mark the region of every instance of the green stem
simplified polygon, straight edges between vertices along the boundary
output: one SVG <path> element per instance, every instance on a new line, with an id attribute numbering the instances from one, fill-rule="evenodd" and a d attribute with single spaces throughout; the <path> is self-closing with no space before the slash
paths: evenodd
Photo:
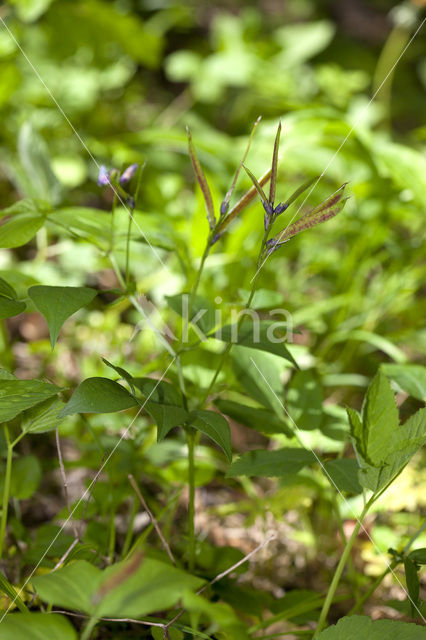
<path id="1" fill-rule="evenodd" d="M 8 427 L 4 424 L 4 432 L 7 445 L 7 457 L 3 491 L 2 510 L 0 525 L 0 561 L 2 557 L 6 535 L 6 530 L 8 514 L 8 508 L 10 492 L 10 487 L 12 467 L 13 447 L 13 443 L 10 442 L 10 437 Z"/>
<path id="2" fill-rule="evenodd" d="M 97 624 L 98 622 L 98 618 L 94 616 L 92 616 L 88 622 L 81 636 L 81 640 L 90 640 L 91 635 L 93 630 Z"/>
<path id="3" fill-rule="evenodd" d="M 115 516 L 115 509 L 112 509 L 111 512 L 109 522 L 109 549 L 108 553 L 111 564 L 113 564 L 114 560 L 115 552 L 116 539 Z"/>
<path id="4" fill-rule="evenodd" d="M 188 450 L 188 477 L 189 491 L 188 514 L 189 558 L 188 566 L 191 573 L 195 567 L 195 528 L 194 521 L 195 511 L 194 507 L 195 497 L 195 466 L 194 462 L 195 440 L 195 433 L 193 429 L 187 429 L 186 433 Z"/>
<path id="5" fill-rule="evenodd" d="M 387 575 L 394 570 L 399 563 L 398 560 L 394 560 L 389 565 L 375 581 L 370 586 L 363 596 L 360 597 L 347 615 L 352 615 L 358 612 L 364 604 L 371 596 L 380 585 L 386 576 Z M 426 518 L 422 524 L 409 540 L 402 550 L 402 555 L 407 553 L 415 541 L 426 528 Z"/>
<path id="6" fill-rule="evenodd" d="M 364 507 L 359 517 L 352 533 L 346 544 L 336 569 L 326 597 L 320 615 L 317 627 L 313 638 L 317 637 L 322 629 L 326 626 L 328 613 L 343 571 L 348 559 L 350 552 L 367 513 L 374 500 L 374 495 Z"/>
<path id="7" fill-rule="evenodd" d="M 133 535 L 134 527 L 134 523 L 137 512 L 138 512 L 139 504 L 137 497 L 135 496 L 132 503 L 130 514 L 129 522 L 124 542 L 121 554 L 121 557 L 124 558 L 126 557 L 129 551 L 131 544 Z"/>
<path id="8" fill-rule="evenodd" d="M 131 215 L 129 215 L 127 234 L 126 241 L 126 251 L 125 272 L 126 290 L 130 289 L 129 288 L 130 280 L 130 273 L 129 269 L 130 259 L 130 245 L 131 229 L 133 218 L 133 210 L 131 210 Z"/>
<path id="9" fill-rule="evenodd" d="M 190 321 L 192 309 L 195 297 L 197 292 L 205 262 L 210 252 L 211 248 L 211 242 L 212 234 L 210 233 L 208 237 L 205 249 L 200 262 L 198 270 L 197 269 L 196 279 L 191 291 L 190 296 L 188 307 L 188 321 Z"/>

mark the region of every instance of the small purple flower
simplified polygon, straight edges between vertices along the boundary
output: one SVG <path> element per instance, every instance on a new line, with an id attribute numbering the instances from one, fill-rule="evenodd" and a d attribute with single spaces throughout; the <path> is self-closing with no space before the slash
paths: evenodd
<path id="1" fill-rule="evenodd" d="M 277 206 L 274 210 L 274 214 L 277 216 L 284 212 L 288 207 L 290 205 L 287 203 L 281 203 L 277 205 Z"/>
<path id="2" fill-rule="evenodd" d="M 97 182 L 98 186 L 105 186 L 110 184 L 110 171 L 108 171 L 105 165 L 101 165 L 99 169 L 99 172 Z"/>
<path id="3" fill-rule="evenodd" d="M 138 168 L 138 163 L 133 163 L 125 169 L 119 179 L 120 184 L 124 184 L 130 181 L 131 179 L 134 175 Z"/>

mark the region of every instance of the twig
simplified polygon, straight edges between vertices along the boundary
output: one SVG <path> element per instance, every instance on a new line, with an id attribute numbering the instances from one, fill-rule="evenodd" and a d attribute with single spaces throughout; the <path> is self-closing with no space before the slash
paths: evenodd
<path id="1" fill-rule="evenodd" d="M 100 617 L 98 620 L 110 622 L 125 622 L 137 624 L 145 626 L 150 626 L 162 628 L 164 629 L 166 625 L 164 623 L 160 623 L 140 620 L 128 618 L 119 618 Z M 65 610 L 58 610 L 57 609 L 50 611 L 46 611 L 46 613 L 56 614 L 54 613 L 66 614 L 64 615 L 85 619 L 92 617 L 85 614 L 80 614 L 72 612 Z"/>
<path id="2" fill-rule="evenodd" d="M 69 498 L 68 489 L 68 485 L 65 470 L 62 454 L 59 435 L 59 428 L 56 428 L 55 432 L 56 434 L 56 444 L 58 455 L 59 464 L 63 485 L 66 502 L 69 515 L 75 538 L 78 542 L 80 537 L 78 529 L 72 514 L 71 506 Z"/>
<path id="3" fill-rule="evenodd" d="M 76 545 L 78 544 L 79 540 L 80 539 L 77 536 L 56 564 L 53 569 L 52 572 L 56 571 L 65 561 L 68 556 Z"/>
<path id="4" fill-rule="evenodd" d="M 169 546 L 163 535 L 161 530 L 156 519 L 151 511 L 148 506 L 139 488 L 132 474 L 129 474 L 128 477 L 131 484 L 133 488 L 149 517 L 172 563 L 176 566 L 176 562 Z"/>
<path id="5" fill-rule="evenodd" d="M 276 538 L 276 534 L 272 533 L 268 538 L 249 553 L 246 556 L 226 570 L 218 575 L 199 589 L 196 593 L 198 595 L 202 593 L 207 588 L 228 575 L 230 573 L 243 564 L 264 547 L 269 544 L 272 540 Z M 183 614 L 184 610 L 182 609 L 174 618 L 167 623 L 166 627 L 168 628 L 178 620 Z"/>

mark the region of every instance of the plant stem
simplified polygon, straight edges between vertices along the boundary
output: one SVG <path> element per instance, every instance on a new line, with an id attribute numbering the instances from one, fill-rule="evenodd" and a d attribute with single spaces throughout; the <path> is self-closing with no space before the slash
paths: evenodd
<path id="1" fill-rule="evenodd" d="M 359 517 L 352 533 L 346 544 L 336 569 L 321 611 L 317 627 L 313 637 L 316 638 L 322 629 L 326 626 L 327 616 L 343 571 L 348 559 L 350 552 L 367 513 L 374 500 L 374 495 L 364 507 Z"/>
<path id="2" fill-rule="evenodd" d="M 389 565 L 375 581 L 370 586 L 363 596 L 360 597 L 347 615 L 352 615 L 358 612 L 364 604 L 379 586 L 387 575 L 394 570 L 399 563 L 398 560 L 394 560 Z M 426 528 L 426 519 L 409 540 L 402 550 L 402 554 L 407 553 L 417 538 Z"/>
<path id="3" fill-rule="evenodd" d="M 94 616 L 92 616 L 88 622 L 81 636 L 81 640 L 90 640 L 91 635 L 93 630 L 97 624 L 98 622 L 98 618 Z"/>
<path id="4" fill-rule="evenodd" d="M 2 557 L 5 542 L 8 513 L 8 508 L 10 489 L 12 467 L 13 447 L 13 443 L 10 442 L 10 437 L 8 427 L 4 424 L 4 432 L 7 445 L 7 457 L 3 491 L 2 510 L 0 525 L 0 561 Z"/>
<path id="5" fill-rule="evenodd" d="M 126 241 L 126 253 L 125 268 L 125 272 L 126 290 L 128 290 L 130 282 L 130 273 L 129 269 L 130 255 L 130 245 L 131 229 L 133 218 L 133 210 L 131 210 L 131 215 L 129 215 L 127 234 Z"/>
<path id="6" fill-rule="evenodd" d="M 195 497 L 195 468 L 194 461 L 195 439 L 195 433 L 192 428 L 188 428 L 186 432 L 188 451 L 188 480 L 189 488 L 188 511 L 188 525 L 189 547 L 189 560 L 188 565 L 191 572 L 195 569 L 195 528 L 194 521 L 195 511 L 194 507 Z"/>
<path id="7" fill-rule="evenodd" d="M 207 240 L 205 249 L 202 256 L 196 276 L 196 279 L 191 291 L 190 296 L 188 307 L 188 320 L 190 323 L 192 309 L 195 297 L 197 292 L 205 262 L 210 252 L 211 248 L 211 240 L 212 234 L 210 233 Z"/>

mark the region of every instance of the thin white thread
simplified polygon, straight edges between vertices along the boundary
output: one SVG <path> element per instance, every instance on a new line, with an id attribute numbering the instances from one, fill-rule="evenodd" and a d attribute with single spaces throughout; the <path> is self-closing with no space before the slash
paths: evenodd
<path id="1" fill-rule="evenodd" d="M 62 532 L 65 527 L 72 518 L 75 512 L 83 500 L 88 496 L 93 485 L 113 455 L 123 439 L 124 439 L 141 412 L 175 360 L 175 357 L 169 364 L 159 380 L 157 382 L 152 390 L 145 400 L 127 428 L 123 433 L 114 447 L 97 472 L 95 477 L 85 491 L 74 507 L 67 519 L 66 519 L 58 532 L 52 540 L 35 566 L 17 593 L 16 597 L 11 601 L 8 607 L 0 619 L 0 625 L 3 620 L 17 599 L 23 592 L 23 591 L 46 556 L 52 546 Z"/>
<path id="2" fill-rule="evenodd" d="M 363 118 L 367 111 L 385 83 L 413 41 L 425 22 L 426 18 L 425 17 L 412 36 L 395 62 L 392 66 L 366 106 L 363 109 L 348 133 L 337 150 L 331 158 L 322 173 L 317 179 L 303 201 L 279 236 L 277 242 L 279 242 L 296 216 L 301 210 L 306 201 L 314 190 L 315 188 L 337 156 L 359 123 Z M 255 279 L 272 253 L 273 252 L 268 253 L 252 278 L 251 283 Z"/>
<path id="3" fill-rule="evenodd" d="M 276 393 L 272 388 L 268 381 L 252 357 L 249 358 L 267 385 L 270 390 L 278 401 L 293 424 L 297 433 L 295 433 L 297 439 L 303 448 L 311 452 L 329 481 L 334 487 L 347 507 L 351 511 L 362 530 L 366 535 L 379 555 L 383 560 L 395 579 L 403 590 L 412 604 L 419 614 L 425 624 L 426 620 L 419 609 L 410 596 L 387 560 L 386 556 L 381 551 L 372 538 L 360 519 L 356 515 L 351 506 L 325 468 L 325 467 L 317 454 L 310 446 L 305 444 L 301 435 L 301 431 Z"/>
<path id="4" fill-rule="evenodd" d="M 64 111 L 34 65 L 31 61 L 14 35 L 7 25 L 4 19 L 0 17 L 1 22 L 11 38 L 14 42 L 25 59 L 41 83 L 59 111 L 91 159 L 99 170 L 100 166 L 88 147 Z M 124 201 L 108 178 L 108 183 L 120 203 L 126 211 L 140 233 L 143 237 L 154 254 L 164 268 L 170 273 L 169 269 L 163 261 L 158 253 L 151 244 L 146 235 L 139 225 Z"/>

